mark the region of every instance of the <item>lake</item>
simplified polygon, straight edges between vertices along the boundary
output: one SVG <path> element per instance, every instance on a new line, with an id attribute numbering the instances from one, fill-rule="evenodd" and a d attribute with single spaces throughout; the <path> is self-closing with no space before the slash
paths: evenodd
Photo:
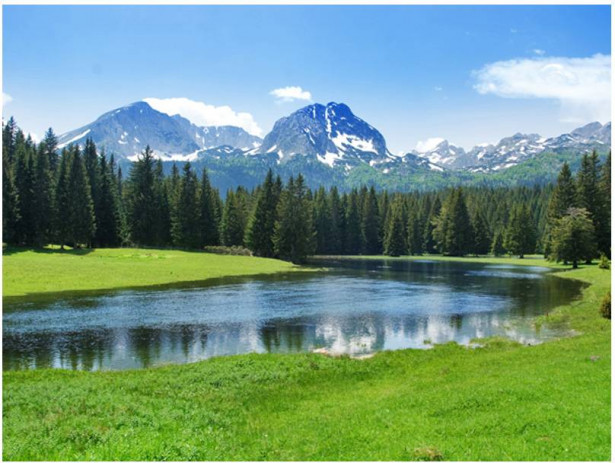
<path id="1" fill-rule="evenodd" d="M 42 301 L 5 302 L 3 317 L 3 369 L 56 368 L 94 370 L 142 368 L 166 364 L 192 362 L 216 356 L 256 352 L 302 352 L 323 349 L 334 354 L 364 355 L 383 350 L 410 348 L 424 349 L 450 340 L 467 346 L 473 339 L 496 335 L 505 336 L 526 344 L 536 344 L 568 333 L 546 328 L 536 329 L 531 319 L 581 295 L 582 283 L 555 277 L 546 268 L 402 259 L 320 259 L 311 262 L 328 271 L 246 279 L 236 278 L 164 289 L 114 292 Z"/>

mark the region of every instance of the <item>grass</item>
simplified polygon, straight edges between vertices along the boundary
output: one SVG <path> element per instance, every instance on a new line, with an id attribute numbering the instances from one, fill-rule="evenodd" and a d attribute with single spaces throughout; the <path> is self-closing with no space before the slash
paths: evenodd
<path id="1" fill-rule="evenodd" d="M 44 370 L 3 373 L 3 459 L 8 460 L 453 460 L 610 460 L 610 427 L 610 322 L 598 315 L 599 302 L 610 287 L 610 271 L 584 265 L 581 269 L 559 273 L 562 278 L 573 278 L 592 283 L 583 290 L 582 298 L 551 313 L 548 322 L 565 322 L 580 335 L 525 348 L 504 339 L 489 339 L 482 348 L 470 349 L 454 344 L 438 345 L 432 349 L 382 352 L 369 359 L 332 358 L 315 354 L 256 354 L 218 358 L 193 364 L 119 372 L 83 372 Z M 495 259 L 496 263 L 507 263 L 508 259 Z"/>
<path id="2" fill-rule="evenodd" d="M 3 258 L 3 297 L 8 300 L 38 295 L 59 296 L 63 293 L 72 293 L 134 288 L 202 281 L 221 277 L 248 276 L 303 270 L 302 268 L 281 260 L 171 250 L 124 248 L 86 250 L 74 250 L 15 248 L 5 248 Z"/>

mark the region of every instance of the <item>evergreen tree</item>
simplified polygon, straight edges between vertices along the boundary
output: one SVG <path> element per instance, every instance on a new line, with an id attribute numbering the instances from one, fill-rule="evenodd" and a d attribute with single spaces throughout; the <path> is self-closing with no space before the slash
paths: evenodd
<path id="1" fill-rule="evenodd" d="M 157 207 L 154 219 L 154 228 L 152 231 L 152 242 L 159 246 L 168 245 L 172 240 L 172 215 L 177 213 L 178 202 L 175 203 L 175 208 L 172 212 L 164 177 L 162 161 L 160 159 L 155 162 L 153 181 L 153 189 L 155 201 Z M 190 247 L 185 244 L 177 244 L 183 247 Z M 179 200 L 177 195 L 174 199 Z M 179 181 L 177 187 L 180 188 Z M 175 193 L 179 196 L 179 191 Z M 198 214 L 198 210 L 194 213 Z"/>
<path id="2" fill-rule="evenodd" d="M 114 177 L 113 167 L 107 163 L 106 156 L 101 154 L 99 162 L 99 175 L 100 183 L 99 187 L 100 201 L 98 214 L 96 217 L 96 242 L 103 247 L 111 247 L 120 245 L 120 232 L 121 220 L 116 187 Z"/>
<path id="3" fill-rule="evenodd" d="M 492 238 L 488 226 L 484 217 L 478 210 L 472 217 L 471 224 L 472 222 L 473 240 L 473 250 L 474 255 L 484 255 L 490 252 L 492 242 Z"/>
<path id="4" fill-rule="evenodd" d="M 272 170 L 270 168 L 263 185 L 259 192 L 254 211 L 249 220 L 246 232 L 246 246 L 253 251 L 254 255 L 265 257 L 274 257 L 274 247 L 273 238 L 275 227 L 275 223 L 277 216 L 277 204 L 278 200 L 274 183 Z"/>
<path id="5" fill-rule="evenodd" d="M 384 240 L 384 254 L 387 255 L 396 257 L 406 253 L 406 242 L 404 230 L 405 226 L 403 216 L 402 200 L 398 198 L 390 204 L 390 212 L 388 213 L 386 229 Z"/>
<path id="6" fill-rule="evenodd" d="M 496 257 L 502 256 L 506 251 L 504 247 L 504 235 L 500 229 L 495 234 L 491 246 L 491 254 Z"/>
<path id="7" fill-rule="evenodd" d="M 274 251 L 281 258 L 296 263 L 303 263 L 309 255 L 313 254 L 315 247 L 315 234 L 312 211 L 303 178 L 300 173 L 295 182 L 291 176 L 286 189 L 282 193 L 278 207 L 278 219 L 275 224 L 274 241 Z"/>
<path id="8" fill-rule="evenodd" d="M 154 186 L 154 171 L 155 163 L 152 151 L 148 145 L 143 152 L 132 166 L 130 171 L 126 194 L 127 212 L 127 224 L 132 242 L 137 245 L 151 246 L 155 244 L 155 236 L 152 230 L 155 230 L 157 209 L 156 194 Z"/>
<path id="9" fill-rule="evenodd" d="M 221 228 L 220 232 L 222 244 L 225 246 L 239 246 L 243 245 L 244 231 L 241 205 L 238 203 L 237 196 L 232 190 L 228 190 L 221 221 Z"/>
<path id="10" fill-rule="evenodd" d="M 328 228 L 328 234 L 327 253 L 333 255 L 339 255 L 343 253 L 342 243 L 344 230 L 343 229 L 343 212 L 337 187 L 333 186 L 329 193 L 329 198 L 328 202 L 330 217 Z"/>
<path id="11" fill-rule="evenodd" d="M 15 160 L 15 152 L 16 146 L 15 146 L 17 130 L 17 126 L 15 121 L 13 117 L 10 117 L 6 124 L 3 124 L 3 138 L 2 143 L 3 155 L 5 155 L 7 159 L 8 164 L 12 166 Z"/>
<path id="12" fill-rule="evenodd" d="M 458 187 L 451 192 L 442 207 L 440 215 L 436 221 L 436 225 L 433 231 L 438 247 L 441 253 L 454 256 L 462 256 L 471 251 L 473 239 L 473 232 L 462 189 Z"/>
<path id="13" fill-rule="evenodd" d="M 548 207 L 548 219 L 550 223 L 554 223 L 557 220 L 565 215 L 567 210 L 571 207 L 575 207 L 577 201 L 576 194 L 576 187 L 569 167 L 567 163 L 564 163 L 558 176 L 556 185 L 551 195 Z"/>
<path id="14" fill-rule="evenodd" d="M 54 237 L 63 249 L 66 244 L 73 245 L 70 241 L 70 222 L 71 216 L 69 186 L 69 173 L 73 151 L 73 147 L 70 149 L 63 149 L 55 186 L 54 218 L 53 223 Z"/>
<path id="15" fill-rule="evenodd" d="M 421 230 L 421 223 L 417 213 L 414 209 L 409 214 L 408 222 L 407 226 L 408 252 L 411 255 L 419 255 L 423 253 L 423 242 Z"/>
<path id="16" fill-rule="evenodd" d="M 199 216 L 198 183 L 196 176 L 192 170 L 190 162 L 186 162 L 183 169 L 183 175 L 180 182 L 180 191 L 178 201 L 172 217 L 171 233 L 174 245 L 186 248 L 198 248 L 201 241 L 200 218 Z"/>
<path id="17" fill-rule="evenodd" d="M 440 198 L 436 197 L 432 204 L 430 209 L 429 214 L 425 223 L 423 235 L 423 247 L 426 252 L 430 254 L 438 254 L 437 242 L 434 236 L 434 230 L 436 226 L 438 218 L 441 212 L 441 203 Z"/>
<path id="18" fill-rule="evenodd" d="M 597 242 L 598 250 L 605 254 L 609 259 L 611 256 L 611 153 L 610 150 L 602 169 L 599 186 L 600 194 L 603 199 L 602 208 L 603 206 L 602 217 L 604 226 L 598 231 Z"/>
<path id="19" fill-rule="evenodd" d="M 517 255 L 522 258 L 527 254 L 535 251 L 536 245 L 536 239 L 535 226 L 528 206 L 520 204 L 514 207 L 511 216 L 504 238 L 504 246 L 510 255 Z"/>
<path id="20" fill-rule="evenodd" d="M 348 196 L 348 201 L 346 211 L 345 226 L 346 224 L 345 233 L 345 253 L 351 255 L 358 255 L 361 251 L 361 227 L 359 211 L 359 196 L 357 190 L 353 190 Z"/>
<path id="21" fill-rule="evenodd" d="M 41 247 L 50 242 L 52 237 L 53 203 L 53 182 L 52 173 L 49 164 L 49 157 L 42 143 L 36 153 L 36 157 L 34 177 L 33 205 L 34 233 L 34 242 L 37 246 Z"/>
<path id="22" fill-rule="evenodd" d="M 580 208 L 570 208 L 566 214 L 556 222 L 552 232 L 552 242 L 551 247 L 552 251 L 551 258 L 556 261 L 572 262 L 573 268 L 577 268 L 579 260 L 585 260 L 590 261 L 596 255 L 596 245 L 594 239 L 594 228 L 588 212 L 584 209 Z"/>
<path id="23" fill-rule="evenodd" d="M 3 146 L 2 158 L 3 162 L 3 208 L 2 213 L 3 237 L 3 241 L 9 243 L 15 243 L 17 229 L 16 231 L 17 224 L 20 218 L 19 207 L 19 200 L 15 184 L 12 166 L 9 160 L 9 155 L 7 147 Z"/>
<path id="24" fill-rule="evenodd" d="M 87 174 L 79 148 L 75 146 L 71 159 L 70 168 L 68 174 L 68 197 L 69 219 L 68 236 L 69 240 L 76 248 L 82 245 L 91 246 L 95 231 L 95 218 L 90 186 L 89 187 Z"/>
<path id="25" fill-rule="evenodd" d="M 594 150 L 591 155 L 585 154 L 582 159 L 581 167 L 577 175 L 577 194 L 578 198 L 577 203 L 580 208 L 585 208 L 588 212 L 594 226 L 596 242 L 601 246 L 597 249 L 602 252 L 608 251 L 608 247 L 610 247 L 610 235 L 608 231 L 610 226 L 607 222 L 605 202 L 606 204 L 606 198 L 601 194 L 600 185 L 601 170 L 597 153 Z"/>
<path id="26" fill-rule="evenodd" d="M 331 212 L 329 206 L 327 195 L 323 186 L 321 186 L 317 191 L 315 195 L 313 204 L 314 216 L 314 223 L 316 234 L 316 254 L 324 255 L 329 254 L 330 240 L 330 234 Z"/>
<path id="27" fill-rule="evenodd" d="M 200 186 L 200 196 L 199 194 L 200 206 L 201 234 L 201 246 L 214 246 L 219 244 L 219 235 L 220 217 L 217 202 L 220 198 L 216 198 L 217 192 L 211 186 L 206 168 L 203 168 Z"/>
<path id="28" fill-rule="evenodd" d="M 51 127 L 45 133 L 44 139 L 41 143 L 44 154 L 48 157 L 48 163 L 49 167 L 52 172 L 56 172 L 59 162 L 57 151 L 58 147 L 58 140 Z"/>
<path id="29" fill-rule="evenodd" d="M 380 254 L 381 252 L 380 235 L 380 223 L 378 205 L 376 193 L 374 187 L 372 186 L 367 194 L 364 195 L 361 224 L 362 252 L 368 255 Z"/>
<path id="30" fill-rule="evenodd" d="M 26 142 L 22 131 L 18 130 L 15 137 L 15 184 L 17 196 L 19 199 L 19 219 L 15 225 L 16 242 L 29 245 L 34 243 L 36 213 L 35 208 L 35 200 L 34 185 L 35 181 L 34 158 L 32 151 Z"/>

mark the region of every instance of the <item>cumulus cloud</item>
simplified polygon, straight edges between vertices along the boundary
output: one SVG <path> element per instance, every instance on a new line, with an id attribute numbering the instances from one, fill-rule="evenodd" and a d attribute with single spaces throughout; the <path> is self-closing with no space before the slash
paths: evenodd
<path id="1" fill-rule="evenodd" d="M 258 125 L 251 114 L 246 112 L 235 112 L 230 106 L 219 106 L 209 105 L 205 103 L 191 100 L 187 98 L 169 98 L 165 99 L 153 98 L 145 98 L 144 101 L 157 111 L 171 115 L 179 115 L 189 120 L 194 124 L 198 126 L 222 126 L 227 125 L 236 126 L 242 128 L 252 135 L 261 136 L 263 131 Z"/>
<path id="2" fill-rule="evenodd" d="M 473 73 L 476 80 L 474 87 L 480 94 L 492 94 L 506 98 L 539 98 L 559 101 L 561 108 L 561 120 L 567 122 L 584 122 L 591 120 L 610 121 L 611 107 L 611 74 L 610 70 L 611 56 L 598 54 L 587 58 L 547 57 L 539 57 L 528 59 L 517 59 L 492 63 Z"/>
<path id="3" fill-rule="evenodd" d="M 538 49 L 533 49 L 533 53 L 539 56 L 544 56 L 546 52 L 545 50 L 536 48 Z"/>
<path id="4" fill-rule="evenodd" d="M 292 102 L 298 100 L 311 101 L 312 97 L 311 93 L 307 90 L 303 90 L 300 86 L 289 86 L 285 87 L 272 90 L 270 94 L 274 96 L 278 102 Z"/>
<path id="5" fill-rule="evenodd" d="M 2 95 L 2 107 L 6 106 L 7 105 L 13 101 L 13 98 L 8 94 L 3 92 Z"/>
<path id="6" fill-rule="evenodd" d="M 429 152 L 433 150 L 441 143 L 446 140 L 442 138 L 438 138 L 434 137 L 435 138 L 429 138 L 423 141 L 418 141 L 416 145 L 415 150 L 420 153 L 425 153 Z"/>

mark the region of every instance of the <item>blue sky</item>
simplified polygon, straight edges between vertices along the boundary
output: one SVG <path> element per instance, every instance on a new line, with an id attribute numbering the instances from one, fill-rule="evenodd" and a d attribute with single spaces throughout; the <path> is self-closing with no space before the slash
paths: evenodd
<path id="1" fill-rule="evenodd" d="M 104 112 L 149 97 L 164 99 L 178 96 L 206 104 L 189 108 L 194 111 L 204 110 L 203 119 L 210 122 L 236 120 L 265 135 L 277 119 L 311 102 L 342 102 L 383 133 L 392 152 L 409 151 L 420 141 L 438 136 L 465 147 L 484 142 L 493 142 L 519 131 L 554 136 L 593 120 L 610 121 L 610 6 L 129 6 L 3 6 L 3 118 L 13 114 L 21 128 L 40 136 L 51 125 L 58 134 L 87 124 Z M 288 87 L 301 87 L 277 91 L 288 98 L 277 97 L 270 92 Z"/>

